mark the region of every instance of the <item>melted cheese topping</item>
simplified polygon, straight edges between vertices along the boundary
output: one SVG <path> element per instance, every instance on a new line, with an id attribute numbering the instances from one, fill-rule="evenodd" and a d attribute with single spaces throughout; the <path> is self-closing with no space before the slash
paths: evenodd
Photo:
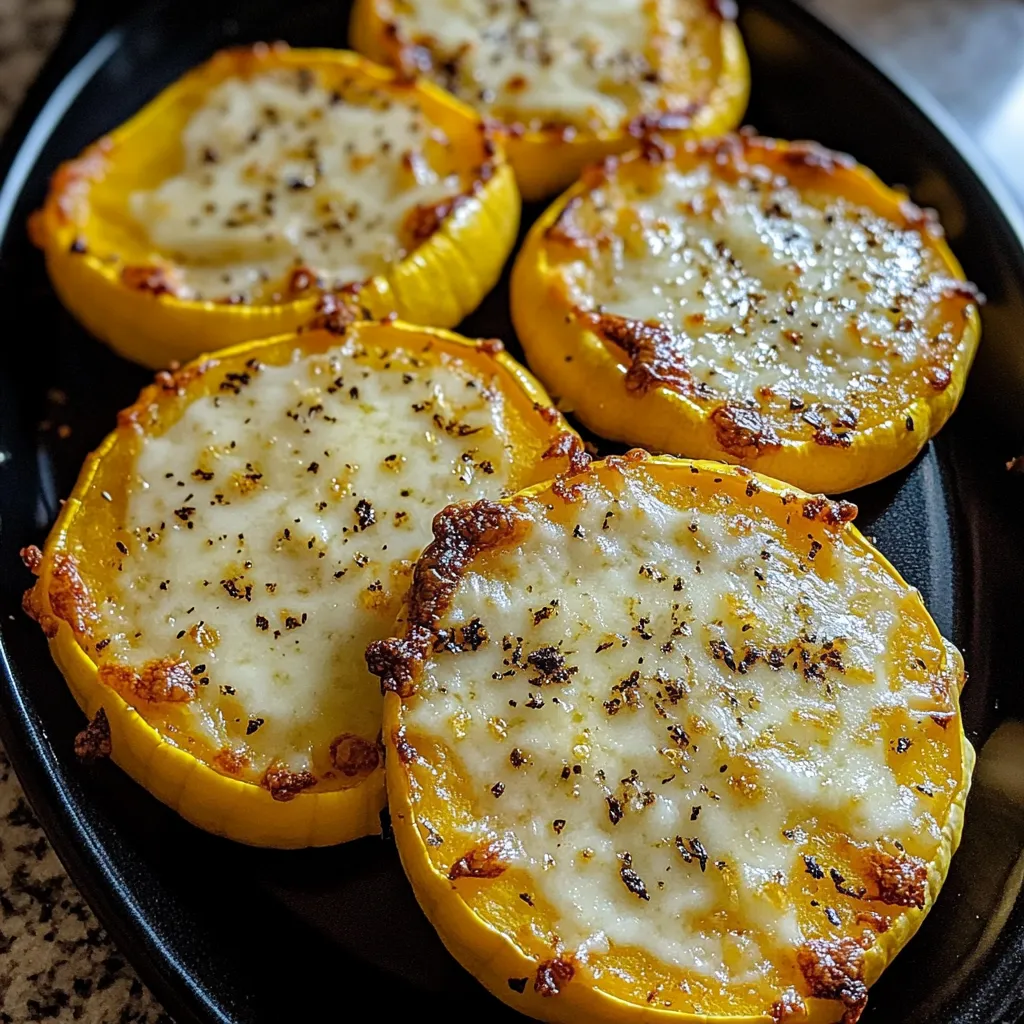
<path id="1" fill-rule="evenodd" d="M 184 169 L 154 190 L 132 194 L 129 208 L 155 248 L 175 264 L 170 283 L 180 297 L 281 301 L 319 281 L 323 287 L 338 287 L 380 274 L 407 253 L 401 230 L 410 211 L 458 195 L 464 186 L 451 168 L 451 144 L 410 97 L 350 82 L 343 93 L 324 88 L 310 71 L 279 70 L 221 82 L 191 118 L 182 135 Z M 298 268 L 306 272 L 297 287 L 289 288 L 289 275 Z"/>
<path id="2" fill-rule="evenodd" d="M 272 764 L 312 773 L 328 788 L 357 781 L 335 771 L 329 747 L 336 737 L 351 733 L 374 745 L 380 728 L 380 690 L 362 660 L 365 645 L 388 630 L 407 586 L 409 566 L 429 537 L 432 513 L 452 500 L 502 494 L 511 468 L 502 397 L 489 381 L 448 355 L 399 349 L 367 357 L 358 350 L 340 348 L 278 366 L 252 364 L 226 375 L 219 392 L 193 401 L 160 436 L 145 436 L 135 464 L 118 558 L 117 586 L 101 605 L 101 667 L 120 663 L 139 668 L 164 659 L 183 664 L 195 694 L 190 701 L 138 702 L 139 712 L 176 742 L 232 774 L 257 781 Z"/>
<path id="3" fill-rule="evenodd" d="M 677 0 L 666 5 L 643 0 L 407 0 L 381 5 L 404 41 L 430 54 L 428 74 L 462 99 L 510 123 L 519 123 L 530 129 L 566 124 L 595 130 L 615 128 L 639 113 L 665 108 L 666 88 L 679 88 L 671 62 L 688 63 L 692 101 L 708 90 L 715 69 L 690 32 L 691 21 L 709 18 L 707 3 Z M 664 51 L 673 53 L 672 62 L 661 58 Z"/>
<path id="4" fill-rule="evenodd" d="M 472 810 L 435 850 L 443 866 L 477 843 L 491 844 L 517 873 L 515 884 L 546 914 L 557 955 L 603 974 L 597 954 L 639 950 L 688 979 L 659 991 L 658 1004 L 697 1012 L 766 1011 L 791 979 L 795 951 L 809 938 L 861 934 L 864 909 L 895 918 L 904 908 L 844 898 L 828 874 L 836 866 L 846 887 L 872 886 L 850 866 L 860 854 L 936 859 L 948 805 L 959 784 L 958 749 L 944 777 L 940 755 L 928 780 L 892 767 L 913 743 L 943 745 L 944 731 L 927 717 L 944 705 L 926 681 L 907 682 L 903 662 L 914 655 L 933 676 L 947 673 L 946 652 L 920 628 L 909 640 L 901 630 L 923 617 L 913 591 L 893 578 L 873 555 L 801 520 L 796 531 L 708 489 L 688 507 L 662 500 L 636 470 L 620 488 L 591 487 L 575 505 L 522 502 L 529 533 L 511 549 L 490 553 L 464 575 L 443 626 L 478 620 L 489 639 L 479 650 L 429 655 L 416 693 L 401 709 L 407 739 L 416 752 L 421 786 L 467 795 Z M 723 1003 L 702 1002 L 701 988 L 731 992 Z M 430 755 L 432 741 L 449 752 L 450 766 Z"/>
<path id="5" fill-rule="evenodd" d="M 738 171 L 698 158 L 631 177 L 613 173 L 567 214 L 569 222 L 597 241 L 581 259 L 576 252 L 558 267 L 575 305 L 665 327 L 668 333 L 663 356 L 693 377 L 697 397 L 726 399 L 771 413 L 785 432 L 798 436 L 824 424 L 843 434 L 885 419 L 931 389 L 940 390 L 949 383 L 948 364 L 963 331 L 965 302 L 943 300 L 956 285 L 938 249 L 922 230 L 899 223 L 822 188 L 801 187 L 754 158 Z"/>

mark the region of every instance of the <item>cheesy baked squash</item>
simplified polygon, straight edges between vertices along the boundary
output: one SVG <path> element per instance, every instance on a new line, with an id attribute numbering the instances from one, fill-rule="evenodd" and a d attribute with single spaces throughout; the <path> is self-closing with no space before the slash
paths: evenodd
<path id="1" fill-rule="evenodd" d="M 249 344 L 215 354 L 174 373 L 161 373 L 87 462 L 44 547 L 23 553 L 38 579 L 24 604 L 46 632 L 55 659 L 92 724 L 82 740 L 84 754 L 111 748 L 114 760 L 154 795 L 206 830 L 253 844 L 273 846 L 326 845 L 377 831 L 385 794 L 379 735 L 382 697 L 362 658 L 367 642 L 387 634 L 405 592 L 412 562 L 427 541 L 433 512 L 455 498 L 497 498 L 564 466 L 580 441 L 566 429 L 535 380 L 492 342 L 474 342 L 440 330 L 361 322 L 340 335 L 322 330 Z"/>
<path id="2" fill-rule="evenodd" d="M 351 43 L 359 51 L 411 74 L 423 74 L 505 127 L 507 151 L 525 200 L 541 199 L 568 186 L 587 164 L 635 146 L 637 139 L 651 132 L 669 136 L 718 134 L 738 126 L 746 106 L 749 90 L 749 70 L 732 3 L 721 0 L 407 0 L 356 0 L 351 23 Z"/>
<path id="3" fill-rule="evenodd" d="M 390 812 L 402 860 L 423 908 L 451 952 L 499 998 L 531 1017 L 555 1022 L 856 1022 L 881 971 L 916 930 L 938 894 L 959 837 L 974 756 L 959 717 L 962 657 L 939 633 L 918 595 L 850 523 L 856 509 L 734 467 L 631 452 L 504 499 L 454 505 L 435 519 L 434 539 L 415 567 L 401 638 L 371 645 L 367 660 L 386 688 L 384 715 Z"/>
<path id="4" fill-rule="evenodd" d="M 32 237 L 44 251 L 50 276 L 62 301 L 91 332 L 131 359 L 156 368 L 224 346 L 295 330 L 309 319 L 322 292 L 335 292 L 366 315 L 382 319 L 393 314 L 433 326 L 453 327 L 480 302 L 496 281 L 516 237 L 520 207 L 515 182 L 499 144 L 473 111 L 430 83 L 413 84 L 351 52 L 294 49 L 279 45 L 226 50 L 180 79 L 121 127 L 57 170 L 43 208 L 32 218 Z"/>
<path id="5" fill-rule="evenodd" d="M 512 317 L 531 366 L 565 408 L 602 436 L 659 451 L 744 464 L 812 491 L 841 492 L 879 479 L 907 465 L 947 420 L 960 399 L 980 335 L 979 298 L 944 241 L 938 221 L 851 159 L 809 143 L 787 143 L 743 134 L 679 147 L 655 146 L 591 169 L 537 221 L 518 257 L 512 279 Z"/>

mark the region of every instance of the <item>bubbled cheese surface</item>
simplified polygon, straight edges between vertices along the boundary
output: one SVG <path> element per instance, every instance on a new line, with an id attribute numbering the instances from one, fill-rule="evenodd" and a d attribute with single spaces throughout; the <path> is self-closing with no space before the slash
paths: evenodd
<path id="1" fill-rule="evenodd" d="M 451 143 L 414 102 L 414 95 L 349 83 L 343 91 L 325 88 L 309 70 L 284 69 L 225 80 L 213 89 L 183 130 L 183 170 L 152 190 L 130 196 L 130 211 L 162 257 L 176 265 L 171 281 L 179 297 L 255 301 L 294 298 L 289 289 L 290 274 L 300 268 L 329 288 L 361 281 L 383 272 L 406 253 L 402 232 L 404 220 L 417 205 L 428 206 L 463 191 L 459 175 L 452 170 Z"/>
<path id="2" fill-rule="evenodd" d="M 408 0 L 393 3 L 377 1 L 382 13 L 398 27 L 400 38 L 409 45 L 424 47 L 430 58 L 429 74 L 462 99 L 501 118 L 535 129 L 551 124 L 601 129 L 616 128 L 638 113 L 656 108 L 671 76 L 681 72 L 677 67 L 670 70 L 662 56 L 663 49 L 684 57 L 694 90 L 707 90 L 715 72 L 712 60 L 698 50 L 689 21 L 710 15 L 704 0 L 679 0 L 656 4 L 641 0 Z M 682 84 L 672 79 L 672 88 Z"/>
<path id="3" fill-rule="evenodd" d="M 901 218 L 897 221 L 839 193 L 823 171 L 814 182 L 792 180 L 779 170 L 779 160 L 761 163 L 754 152 L 738 164 L 710 155 L 645 169 L 637 175 L 613 171 L 565 215 L 573 230 L 596 242 L 583 252 L 553 256 L 572 301 L 582 310 L 600 311 L 665 328 L 658 357 L 692 377 L 697 398 L 725 400 L 768 413 L 778 430 L 796 437 L 824 424 L 844 437 L 889 418 L 923 394 L 934 394 L 950 383 L 948 367 L 963 330 L 965 301 L 948 301 L 958 288 L 928 231 Z"/>
<path id="4" fill-rule="evenodd" d="M 374 745 L 380 728 L 380 689 L 364 667 L 363 648 L 388 630 L 406 589 L 408 567 L 429 537 L 432 514 L 451 500 L 501 494 L 510 470 L 502 399 L 493 382 L 441 352 L 423 353 L 422 347 L 373 353 L 341 348 L 275 365 L 248 364 L 238 372 L 207 371 L 225 378 L 213 395 L 197 399 L 159 436 L 144 436 L 134 467 L 124 527 L 117 542 L 115 587 L 101 604 L 100 667 L 120 663 L 136 669 L 165 658 L 184 665 L 195 694 L 185 701 L 128 701 L 171 739 L 224 770 L 255 782 L 275 763 L 295 772 L 310 771 L 326 789 L 359 781 L 336 772 L 329 747 L 339 735 L 352 734 Z"/>
<path id="5" fill-rule="evenodd" d="M 860 547 L 830 537 L 793 507 L 794 528 L 734 502 L 702 474 L 702 499 L 667 503 L 635 469 L 618 486 L 590 486 L 583 501 L 567 506 L 559 498 L 523 502 L 527 535 L 507 550 L 489 553 L 464 575 L 443 626 L 477 620 L 489 639 L 477 651 L 429 655 L 416 693 L 401 714 L 419 790 L 466 794 L 472 809 L 451 835 L 432 836 L 420 819 L 432 855 L 442 866 L 476 844 L 491 845 L 517 874 L 515 883 L 544 914 L 553 952 L 612 984 L 603 955 L 635 950 L 664 966 L 654 1002 L 681 1010 L 766 1012 L 789 984 L 806 993 L 794 961 L 805 941 L 862 934 L 862 910 L 879 912 L 883 931 L 905 908 L 871 898 L 871 878 L 856 876 L 858 857 L 882 856 L 919 871 L 940 852 L 948 807 L 961 782 L 957 742 L 922 775 L 907 769 L 913 746 L 942 747 L 946 734 L 928 715 L 949 706 L 932 683 L 955 673 L 936 631 L 922 628 L 923 611 L 915 595 Z M 869 899 L 848 899 L 838 890 L 832 868 L 848 889 L 866 885 Z M 919 657 L 919 679 L 910 679 L 904 662 Z"/>

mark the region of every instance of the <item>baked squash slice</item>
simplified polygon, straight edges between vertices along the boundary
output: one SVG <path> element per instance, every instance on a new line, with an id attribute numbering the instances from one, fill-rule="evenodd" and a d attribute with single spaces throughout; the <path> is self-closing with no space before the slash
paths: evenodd
<path id="1" fill-rule="evenodd" d="M 434 539 L 415 567 L 402 638 L 370 646 L 367 659 L 387 689 L 384 714 L 390 811 L 401 858 L 422 906 L 451 952 L 499 998 L 534 1018 L 563 1022 L 856 1022 L 870 986 L 914 932 L 936 897 L 960 835 L 973 758 L 957 708 L 963 660 L 938 632 L 919 596 L 850 523 L 856 507 L 803 493 L 744 469 L 633 452 L 504 500 L 453 505 L 435 519 Z"/>
<path id="2" fill-rule="evenodd" d="M 455 498 L 494 498 L 543 477 L 580 442 L 567 432 L 536 382 L 493 342 L 474 342 L 443 331 L 393 324 L 359 323 L 341 337 L 324 329 L 236 347 L 157 378 L 88 461 L 42 552 L 28 548 L 25 559 L 39 577 L 24 604 L 45 630 L 54 657 L 92 725 L 81 738 L 85 755 L 105 746 L 119 765 L 161 800 L 204 829 L 252 844 L 282 847 L 331 844 L 378 831 L 385 786 L 379 749 L 382 696 L 362 657 L 368 641 L 388 633 L 436 510 Z"/>
<path id="3" fill-rule="evenodd" d="M 658 145 L 592 169 L 537 221 L 517 259 L 512 280 L 512 317 L 531 366 L 557 398 L 592 430 L 608 438 L 674 454 L 742 463 L 811 491 L 838 493 L 880 479 L 908 464 L 957 407 L 979 339 L 978 293 L 967 283 L 934 218 L 850 159 L 812 144 L 781 142 L 742 134 L 672 149 Z"/>
<path id="4" fill-rule="evenodd" d="M 262 45 L 223 51 L 167 89 L 132 119 L 57 171 L 42 210 L 32 219 L 32 236 L 45 253 L 48 270 L 60 298 L 91 332 L 131 359 L 158 368 L 220 347 L 295 330 L 309 319 L 322 291 L 336 292 L 373 318 L 396 314 L 431 326 L 453 327 L 480 302 L 496 281 L 516 237 L 520 204 L 512 173 L 491 133 L 473 111 L 430 83 L 413 84 L 353 53 Z"/>
<path id="5" fill-rule="evenodd" d="M 422 73 L 505 127 L 507 151 L 525 200 L 541 199 L 570 185 L 587 164 L 633 147 L 647 133 L 713 135 L 735 128 L 741 120 L 749 95 L 749 70 L 732 3 L 721 0 L 527 0 L 355 0 L 350 33 L 353 48 L 408 73 Z"/>

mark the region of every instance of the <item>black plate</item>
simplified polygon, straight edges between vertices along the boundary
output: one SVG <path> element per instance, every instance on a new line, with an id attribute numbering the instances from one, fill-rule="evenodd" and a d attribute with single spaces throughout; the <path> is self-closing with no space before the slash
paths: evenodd
<path id="1" fill-rule="evenodd" d="M 121 947 L 179 1022 L 303 1021 L 326 1011 L 344 1014 L 353 995 L 370 995 L 386 1020 L 431 1006 L 467 1019 L 482 1012 L 497 1020 L 515 1020 L 448 957 L 415 904 L 389 840 L 369 839 L 329 850 L 286 852 L 246 849 L 193 830 L 108 763 L 85 769 L 72 757 L 72 738 L 83 722 L 37 630 L 19 611 L 20 593 L 30 581 L 16 554 L 23 544 L 41 541 L 82 460 L 145 381 L 146 373 L 118 359 L 80 330 L 55 299 L 23 226 L 55 166 L 125 118 L 183 71 L 227 43 L 281 38 L 297 45 L 345 45 L 347 5 L 339 0 L 184 0 L 156 5 L 107 32 L 128 5 L 94 0 L 77 18 L 12 129 L 0 162 L 7 179 L 0 192 L 0 297 L 5 317 L 0 374 L 0 735 L 62 861 Z M 942 896 L 920 933 L 873 991 L 865 1020 L 977 1024 L 1017 1020 L 1024 1006 L 1024 901 L 1017 898 L 1024 861 L 1024 663 L 1013 653 L 1021 632 L 1024 477 L 1007 475 L 1005 460 L 1024 451 L 1024 236 L 1000 188 L 978 170 L 969 146 L 941 113 L 929 113 L 812 17 L 783 0 L 749 0 L 739 18 L 753 64 L 753 99 L 748 120 L 765 133 L 812 139 L 852 152 L 890 181 L 906 184 L 917 201 L 939 208 L 964 268 L 988 296 L 982 349 L 962 409 L 909 470 L 857 494 L 862 527 L 924 596 L 943 632 L 962 647 L 972 676 L 963 702 L 966 727 L 982 754 L 963 839 Z M 504 281 L 465 326 L 466 332 L 503 336 L 514 348 Z"/>

